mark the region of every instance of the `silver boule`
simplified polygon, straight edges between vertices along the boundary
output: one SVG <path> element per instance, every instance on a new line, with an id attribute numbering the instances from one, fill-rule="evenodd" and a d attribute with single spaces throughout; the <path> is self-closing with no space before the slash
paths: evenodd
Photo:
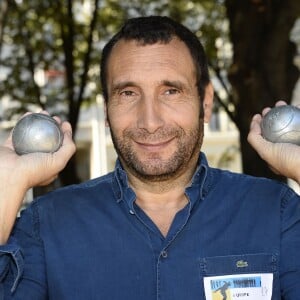
<path id="1" fill-rule="evenodd" d="M 300 109 L 297 107 L 289 105 L 282 105 L 284 106 L 273 107 L 263 118 L 261 124 L 262 134 L 265 139 L 272 142 L 289 143 L 300 145 Z"/>
<path id="2" fill-rule="evenodd" d="M 59 125 L 56 120 L 49 116 L 44 114 L 38 113 L 32 113 L 21 118 L 17 123 L 13 130 L 12 135 L 12 139 L 13 145 L 17 154 L 21 155 L 29 153 L 37 152 L 52 153 L 58 150 L 62 144 L 63 136 L 62 132 Z"/>

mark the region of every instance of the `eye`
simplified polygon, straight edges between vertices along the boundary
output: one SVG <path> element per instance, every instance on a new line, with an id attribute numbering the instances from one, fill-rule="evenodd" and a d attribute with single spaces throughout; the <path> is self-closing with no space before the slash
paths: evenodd
<path id="1" fill-rule="evenodd" d="M 129 90 L 125 90 L 119 93 L 121 94 L 119 95 L 127 97 L 134 96 L 135 94 L 133 91 Z"/>
<path id="2" fill-rule="evenodd" d="M 173 95 L 178 94 L 181 92 L 177 89 L 175 88 L 171 88 L 165 91 L 166 96 L 167 95 Z"/>

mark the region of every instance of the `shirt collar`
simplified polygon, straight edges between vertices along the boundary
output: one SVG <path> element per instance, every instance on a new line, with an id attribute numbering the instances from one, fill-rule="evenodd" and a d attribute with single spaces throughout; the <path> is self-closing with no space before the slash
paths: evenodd
<path id="1" fill-rule="evenodd" d="M 198 163 L 196 170 L 192 178 L 191 183 L 186 189 L 186 194 L 190 200 L 192 207 L 199 199 L 203 200 L 208 192 L 209 188 L 211 184 L 211 174 L 205 154 L 202 151 L 199 156 Z"/>
<path id="2" fill-rule="evenodd" d="M 192 178 L 191 183 L 186 189 L 186 194 L 190 200 L 192 205 L 193 206 L 199 199 L 203 200 L 208 192 L 210 186 L 211 180 L 211 174 L 205 154 L 201 152 L 199 156 L 197 167 L 195 172 Z M 120 162 L 119 159 L 117 159 L 114 172 L 113 181 L 113 189 L 118 203 L 122 200 L 126 201 L 130 209 L 134 209 L 133 204 L 136 198 L 134 191 L 130 188 L 127 175 Z"/>

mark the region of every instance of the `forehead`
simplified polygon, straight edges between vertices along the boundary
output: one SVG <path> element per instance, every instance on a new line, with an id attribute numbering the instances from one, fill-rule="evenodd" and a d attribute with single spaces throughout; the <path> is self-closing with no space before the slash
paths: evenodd
<path id="1" fill-rule="evenodd" d="M 194 76 L 195 66 L 189 50 L 185 43 L 175 37 L 168 43 L 157 43 L 149 45 L 145 45 L 133 40 L 120 40 L 113 48 L 108 61 L 108 66 L 107 70 L 109 79 L 125 72 L 126 73 L 135 72 L 136 74 L 144 72 L 154 73 L 155 72 L 175 72 L 184 74 L 189 73 Z"/>

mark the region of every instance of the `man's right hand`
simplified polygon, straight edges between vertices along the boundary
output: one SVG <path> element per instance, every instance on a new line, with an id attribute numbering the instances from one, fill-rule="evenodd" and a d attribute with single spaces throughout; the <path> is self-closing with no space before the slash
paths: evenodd
<path id="1" fill-rule="evenodd" d="M 5 243 L 9 236 L 26 192 L 31 187 L 49 184 L 56 178 L 58 174 L 65 166 L 75 151 L 75 145 L 72 139 L 72 131 L 69 122 L 61 122 L 57 117 L 56 119 L 60 124 L 64 137 L 62 145 L 58 151 L 53 153 L 33 153 L 22 155 L 17 155 L 13 148 L 12 139 L 12 132 L 0 149 L 0 244 Z"/>
<path id="2" fill-rule="evenodd" d="M 254 116 L 251 123 L 248 137 L 248 141 L 257 152 L 263 160 L 265 160 L 273 171 L 273 172 L 295 180 L 300 184 L 300 146 L 294 144 L 288 143 L 274 143 L 270 142 L 263 138 L 261 131 L 261 122 L 263 117 L 271 108 L 265 108 L 262 112 L 262 114 L 258 114 Z M 286 102 L 280 101 L 275 104 L 278 105 L 286 105 Z"/>

